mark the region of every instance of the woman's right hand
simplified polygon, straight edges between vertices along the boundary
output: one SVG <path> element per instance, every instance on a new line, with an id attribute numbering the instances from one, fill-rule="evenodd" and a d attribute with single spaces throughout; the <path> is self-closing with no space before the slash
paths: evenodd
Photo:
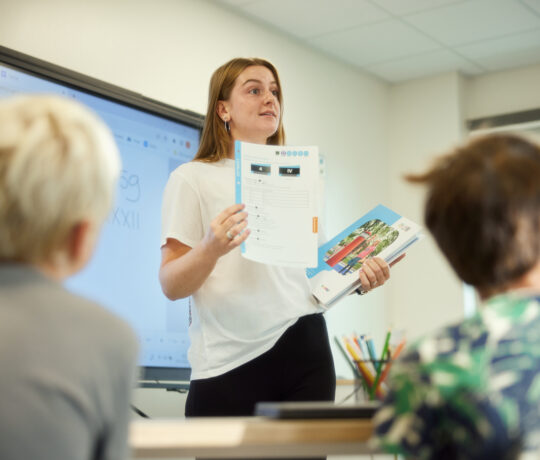
<path id="1" fill-rule="evenodd" d="M 226 208 L 215 218 L 211 221 L 210 226 L 202 241 L 202 244 L 208 252 L 218 258 L 226 254 L 246 240 L 250 233 L 247 228 L 247 212 L 243 211 L 245 204 L 236 204 Z"/>
<path id="2" fill-rule="evenodd" d="M 162 253 L 162 258 L 159 277 L 163 292 L 169 299 L 174 300 L 187 297 L 197 291 L 208 277 L 214 268 L 219 258 L 244 242 L 250 233 L 246 228 L 247 224 L 247 213 L 243 210 L 246 205 L 238 204 L 227 208 L 218 215 L 210 224 L 210 228 L 200 243 L 192 248 L 174 239 L 169 238 L 166 243 L 161 249 Z"/>

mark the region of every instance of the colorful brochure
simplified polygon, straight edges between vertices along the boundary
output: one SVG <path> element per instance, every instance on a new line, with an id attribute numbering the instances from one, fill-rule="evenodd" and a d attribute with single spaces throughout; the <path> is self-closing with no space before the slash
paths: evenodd
<path id="1" fill-rule="evenodd" d="M 383 205 L 378 205 L 345 229 L 318 249 L 318 266 L 314 268 L 308 268 L 306 272 L 311 284 L 313 295 L 323 307 L 328 308 L 339 300 L 353 291 L 361 287 L 357 272 L 368 258 L 379 256 L 389 263 L 394 260 L 421 237 L 421 226 L 401 216 Z"/>
<path id="2" fill-rule="evenodd" d="M 294 267 L 315 267 L 317 263 L 318 231 L 318 191 L 319 167 L 318 148 L 313 146 L 278 146 L 254 144 L 236 141 L 235 148 L 236 203 L 245 203 L 248 216 L 248 228 L 252 233 L 241 246 L 242 255 L 248 259 L 269 264 Z"/>

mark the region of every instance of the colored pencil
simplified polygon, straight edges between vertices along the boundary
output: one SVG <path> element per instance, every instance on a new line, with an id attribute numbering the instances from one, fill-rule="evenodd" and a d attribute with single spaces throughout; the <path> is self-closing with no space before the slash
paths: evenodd
<path id="1" fill-rule="evenodd" d="M 385 357 L 388 353 L 388 349 L 391 333 L 390 329 L 386 335 L 385 341 L 380 359 L 377 366 L 377 371 L 374 382 L 373 387 L 371 391 L 371 397 L 373 398 L 375 392 L 379 387 L 379 382 L 381 378 L 381 372 L 384 366 L 387 369 L 390 363 L 388 362 L 386 366 L 383 365 Z"/>
<path id="2" fill-rule="evenodd" d="M 377 369 L 378 374 L 380 374 L 383 364 L 385 357 L 387 354 L 391 335 L 391 331 L 389 329 L 388 331 L 385 340 L 382 353 L 378 364 Z"/>
<path id="3" fill-rule="evenodd" d="M 364 379 L 369 392 L 372 399 L 375 395 L 380 398 L 384 397 L 382 391 L 374 386 L 375 380 L 375 376 L 369 369 L 366 364 L 362 359 L 351 342 L 346 336 L 343 339 L 347 350 L 355 361 L 361 374 Z"/>
<path id="4" fill-rule="evenodd" d="M 378 384 L 379 388 L 380 386 L 385 380 L 388 374 L 392 364 L 397 358 L 404 348 L 405 346 L 406 341 L 404 338 L 397 346 L 395 351 L 392 355 L 392 361 L 389 361 L 382 373 L 379 380 Z"/>
<path id="5" fill-rule="evenodd" d="M 355 378 L 361 378 L 361 375 L 358 369 L 353 362 L 352 363 L 349 356 L 347 353 L 339 340 L 336 336 L 334 336 L 334 340 L 340 351 L 350 367 L 352 371 Z"/>

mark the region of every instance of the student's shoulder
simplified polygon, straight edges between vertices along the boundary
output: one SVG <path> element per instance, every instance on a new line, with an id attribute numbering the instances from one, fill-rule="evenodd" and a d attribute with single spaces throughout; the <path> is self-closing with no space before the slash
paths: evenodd
<path id="1" fill-rule="evenodd" d="M 110 348 L 118 347 L 128 350 L 136 350 L 138 347 L 138 341 L 135 333 L 132 327 L 122 318 L 115 313 L 96 302 L 66 291 L 64 303 L 66 307 L 64 314 L 70 316 L 70 324 L 80 329 L 81 341 L 91 340 L 98 348 L 99 346 Z M 82 340 L 85 335 L 87 340 Z"/>
<path id="2" fill-rule="evenodd" d="M 453 360 L 456 355 L 463 355 L 467 353 L 475 353 L 479 350 L 485 349 L 485 346 L 488 339 L 488 332 L 480 316 L 476 315 L 464 321 L 460 321 L 453 324 L 442 327 L 432 333 L 417 339 L 407 350 L 403 357 L 404 362 L 419 362 L 423 364 L 428 364 L 439 361 Z"/>

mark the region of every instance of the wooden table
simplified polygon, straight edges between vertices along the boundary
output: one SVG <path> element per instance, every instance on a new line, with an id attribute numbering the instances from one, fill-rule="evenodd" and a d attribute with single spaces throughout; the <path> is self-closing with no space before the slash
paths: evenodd
<path id="1" fill-rule="evenodd" d="M 371 420 L 362 419 L 275 420 L 262 417 L 253 417 L 239 418 L 210 418 L 137 420 L 131 423 L 129 440 L 134 458 L 167 458 L 184 457 L 227 458 L 296 457 L 338 455 L 357 455 L 373 452 L 365 445 L 372 432 Z"/>

